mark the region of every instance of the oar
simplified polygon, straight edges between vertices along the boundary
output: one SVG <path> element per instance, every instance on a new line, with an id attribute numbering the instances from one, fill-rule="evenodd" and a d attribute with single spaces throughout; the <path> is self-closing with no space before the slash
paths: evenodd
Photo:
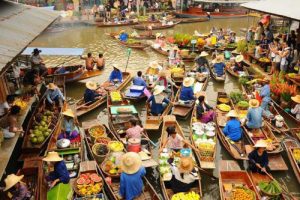
<path id="1" fill-rule="evenodd" d="M 142 132 L 142 135 L 155 147 L 157 147 L 157 144 L 152 141 L 147 135 L 146 137 L 146 134 Z"/>
<path id="2" fill-rule="evenodd" d="M 197 168 L 198 168 L 198 169 L 207 175 L 216 180 L 219 178 L 215 176 L 211 173 L 196 165 L 193 166 Z"/>
<path id="3" fill-rule="evenodd" d="M 91 101 L 84 103 L 84 104 L 77 107 L 76 108 L 77 110 L 82 108 L 83 107 L 84 107 L 93 101 Z"/>

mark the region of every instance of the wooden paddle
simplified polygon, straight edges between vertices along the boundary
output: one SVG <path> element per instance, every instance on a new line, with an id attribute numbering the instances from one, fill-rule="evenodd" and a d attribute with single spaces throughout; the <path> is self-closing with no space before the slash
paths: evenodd
<path id="1" fill-rule="evenodd" d="M 199 169 L 199 170 L 212 178 L 216 180 L 219 179 L 219 178 L 215 176 L 210 172 L 207 171 L 200 167 L 196 165 L 193 166 Z"/>
<path id="2" fill-rule="evenodd" d="M 143 131 L 142 134 L 154 147 L 157 147 L 157 144 L 155 143 L 147 136 L 146 135 Z"/>

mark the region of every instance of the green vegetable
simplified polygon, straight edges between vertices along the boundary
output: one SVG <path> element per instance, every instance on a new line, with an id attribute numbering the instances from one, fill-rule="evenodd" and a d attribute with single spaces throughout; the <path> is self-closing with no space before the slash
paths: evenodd
<path id="1" fill-rule="evenodd" d="M 236 92 L 232 92 L 230 93 L 230 97 L 232 100 L 234 104 L 236 104 L 241 101 L 244 101 L 245 99 L 243 95 L 240 91 Z"/>
<path id="2" fill-rule="evenodd" d="M 267 182 L 259 182 L 258 186 L 262 192 L 269 195 L 274 196 L 280 195 L 282 193 L 282 189 L 278 182 L 274 180 L 275 181 L 270 181 L 269 183 Z"/>
<path id="3" fill-rule="evenodd" d="M 239 101 L 237 104 L 238 107 L 242 109 L 247 109 L 249 107 L 249 103 L 246 101 Z"/>
<path id="4" fill-rule="evenodd" d="M 249 79 L 250 78 L 243 76 L 239 78 L 239 83 L 243 85 L 246 85 L 249 80 Z"/>

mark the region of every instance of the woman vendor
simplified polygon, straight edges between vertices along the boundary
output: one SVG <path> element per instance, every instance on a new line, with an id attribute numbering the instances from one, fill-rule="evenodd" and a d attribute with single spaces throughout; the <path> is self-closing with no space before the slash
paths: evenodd
<path id="1" fill-rule="evenodd" d="M 223 132 L 225 136 L 229 138 L 231 140 L 235 142 L 238 142 L 242 137 L 242 133 L 241 124 L 239 120 L 237 119 L 238 115 L 235 110 L 231 110 L 226 116 L 229 118 L 227 122 L 225 127 L 223 128 Z"/>
<path id="2" fill-rule="evenodd" d="M 12 194 L 12 198 L 9 199 L 16 200 L 29 200 L 31 196 L 30 191 L 29 191 L 27 186 L 22 180 L 24 176 L 25 175 L 22 175 L 18 176 L 14 174 L 9 174 L 4 181 L 6 186 L 3 191 L 6 192 L 6 191 L 10 191 Z"/>
<path id="3" fill-rule="evenodd" d="M 18 114 L 20 113 L 21 109 L 19 106 L 15 105 L 13 106 L 12 106 L 8 115 L 7 116 L 6 120 L 1 120 L 1 125 L 0 125 L 3 130 L 4 138 L 9 139 L 9 138 L 13 138 L 17 132 L 23 132 L 23 128 L 18 125 Z"/>
<path id="4" fill-rule="evenodd" d="M 200 55 L 195 59 L 196 65 L 197 63 L 196 73 L 196 77 L 198 81 L 203 81 L 203 77 L 206 77 L 209 71 L 208 68 L 209 68 L 209 64 L 207 59 L 208 53 L 204 51 L 202 51 Z"/>
<path id="5" fill-rule="evenodd" d="M 141 139 L 142 132 L 145 130 L 141 127 L 141 126 L 136 123 L 136 120 L 132 119 L 128 122 L 130 122 L 130 129 L 129 127 L 126 131 L 126 136 L 128 139 L 132 138 L 136 138 Z"/>
<path id="6" fill-rule="evenodd" d="M 164 70 L 162 70 L 161 72 L 160 70 L 159 76 L 155 83 L 154 82 L 153 87 L 157 86 L 155 85 L 164 86 L 165 89 L 164 90 L 165 92 L 170 94 L 172 91 L 170 87 L 169 87 L 171 84 L 171 88 L 173 86 L 177 88 L 179 87 L 167 76 L 168 71 Z"/>
<path id="7" fill-rule="evenodd" d="M 208 105 L 205 101 L 205 97 L 203 93 L 202 95 L 199 96 L 198 99 L 199 102 L 196 108 L 197 110 L 197 119 L 204 123 L 209 123 L 207 122 L 213 121 L 215 114 L 212 107 Z"/>
<path id="8" fill-rule="evenodd" d="M 53 83 L 49 83 L 48 86 L 48 90 L 46 92 L 46 97 L 47 101 L 46 102 L 47 105 L 52 108 L 54 104 L 55 105 L 58 106 L 62 106 L 62 104 L 65 100 L 65 98 L 60 89 Z"/>
<path id="9" fill-rule="evenodd" d="M 269 164 L 268 155 L 266 149 L 267 145 L 265 141 L 263 140 L 258 140 L 254 146 L 256 148 L 248 155 L 249 161 L 249 169 L 253 172 L 264 173 L 268 171 L 269 171 L 268 162 Z"/>
<path id="10" fill-rule="evenodd" d="M 166 106 L 170 103 L 169 99 L 166 98 L 162 93 L 165 89 L 165 87 L 164 86 L 157 85 L 154 89 L 153 94 L 147 101 L 147 103 L 150 103 L 150 111 L 152 115 L 157 116 L 163 113 L 164 110 Z"/>
<path id="11" fill-rule="evenodd" d="M 269 110 L 269 104 L 271 100 L 270 94 L 271 95 L 270 87 L 269 82 L 270 84 L 270 79 L 266 77 L 262 80 L 262 83 L 263 87 L 261 88 L 259 96 L 260 96 L 262 100 L 261 104 L 261 108 L 265 111 L 267 116 L 268 116 L 272 115 Z"/>
<path id="12" fill-rule="evenodd" d="M 243 72 L 244 70 L 244 63 L 242 62 L 244 59 L 243 55 L 238 55 L 238 57 L 237 55 L 235 59 L 233 71 L 237 73 L 239 72 Z"/>
<path id="13" fill-rule="evenodd" d="M 225 71 L 224 70 L 226 66 L 224 62 L 223 61 L 223 57 L 222 55 L 218 55 L 215 60 L 213 60 L 214 65 L 213 63 L 214 73 L 218 76 L 216 77 L 221 77 L 225 75 Z"/>
<path id="14" fill-rule="evenodd" d="M 115 64 L 113 64 L 113 70 L 110 75 L 109 77 L 109 81 L 112 82 L 120 82 L 121 84 L 122 80 L 122 72 L 119 70 L 117 65 Z"/>
<path id="15" fill-rule="evenodd" d="M 106 94 L 106 91 L 102 88 L 97 89 L 97 84 L 93 81 L 88 81 L 86 84 L 86 89 L 84 95 L 84 100 L 86 105 L 90 105 L 88 104 L 92 103 L 98 99 L 102 96 Z"/>
<path id="16" fill-rule="evenodd" d="M 62 127 L 62 133 L 58 136 L 57 140 L 64 139 L 64 138 L 67 139 L 71 140 L 71 142 L 79 136 L 79 131 L 77 126 L 75 125 L 77 124 L 73 111 L 70 109 L 68 109 L 62 113 L 64 117 Z"/>
<path id="17" fill-rule="evenodd" d="M 250 108 L 248 110 L 246 120 L 247 120 L 246 125 L 247 128 L 252 129 L 258 129 L 262 127 L 263 114 L 263 110 L 260 106 L 259 108 L 259 101 L 256 99 L 251 99 L 249 102 L 249 106 Z"/>
<path id="18" fill-rule="evenodd" d="M 185 77 L 183 81 L 183 85 L 180 93 L 179 100 L 181 102 L 185 104 L 191 104 L 191 102 L 193 102 L 195 98 L 194 95 L 193 87 L 192 87 L 194 83 L 194 78 L 190 77 Z"/>
<path id="19" fill-rule="evenodd" d="M 47 162 L 50 167 L 54 166 L 54 171 L 50 172 L 46 179 L 49 182 L 51 182 L 50 187 L 51 188 L 55 186 L 56 184 L 61 183 L 65 183 L 65 184 L 69 183 L 70 179 L 68 170 L 64 161 L 63 158 L 61 158 L 57 152 L 51 151 L 53 152 L 48 152 L 47 156 L 44 159 L 43 157 L 43 161 Z"/>
<path id="20" fill-rule="evenodd" d="M 292 101 L 295 102 L 295 106 L 291 109 L 291 113 L 295 115 L 297 120 L 300 120 L 300 95 L 296 95 L 296 96 L 291 97 Z"/>
<path id="21" fill-rule="evenodd" d="M 120 189 L 119 193 L 120 199 L 132 200 L 139 196 L 143 191 L 143 178 L 146 174 L 146 169 L 142 166 L 142 162 L 140 157 L 137 153 L 133 152 L 128 152 L 121 157 L 121 168 L 122 172 L 120 178 Z"/>

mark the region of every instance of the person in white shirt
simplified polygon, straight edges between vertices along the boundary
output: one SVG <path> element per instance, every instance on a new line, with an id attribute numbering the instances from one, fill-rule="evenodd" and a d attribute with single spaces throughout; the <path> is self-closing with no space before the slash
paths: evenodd
<path id="1" fill-rule="evenodd" d="M 300 95 L 298 95 L 291 97 L 291 98 L 296 105 L 291 109 L 291 113 L 295 115 L 297 120 L 300 120 Z"/>
<path id="2" fill-rule="evenodd" d="M 13 95 L 9 95 L 6 97 L 6 101 L 0 104 L 0 117 L 4 116 L 5 115 L 9 112 L 9 110 L 13 103 L 15 99 Z"/>
<path id="3" fill-rule="evenodd" d="M 290 46 L 289 48 L 286 42 L 283 42 L 282 45 L 282 50 L 283 51 L 279 52 L 280 58 L 281 56 L 280 67 L 280 71 L 286 72 L 287 70 L 288 63 L 288 59 L 290 52 Z"/>

